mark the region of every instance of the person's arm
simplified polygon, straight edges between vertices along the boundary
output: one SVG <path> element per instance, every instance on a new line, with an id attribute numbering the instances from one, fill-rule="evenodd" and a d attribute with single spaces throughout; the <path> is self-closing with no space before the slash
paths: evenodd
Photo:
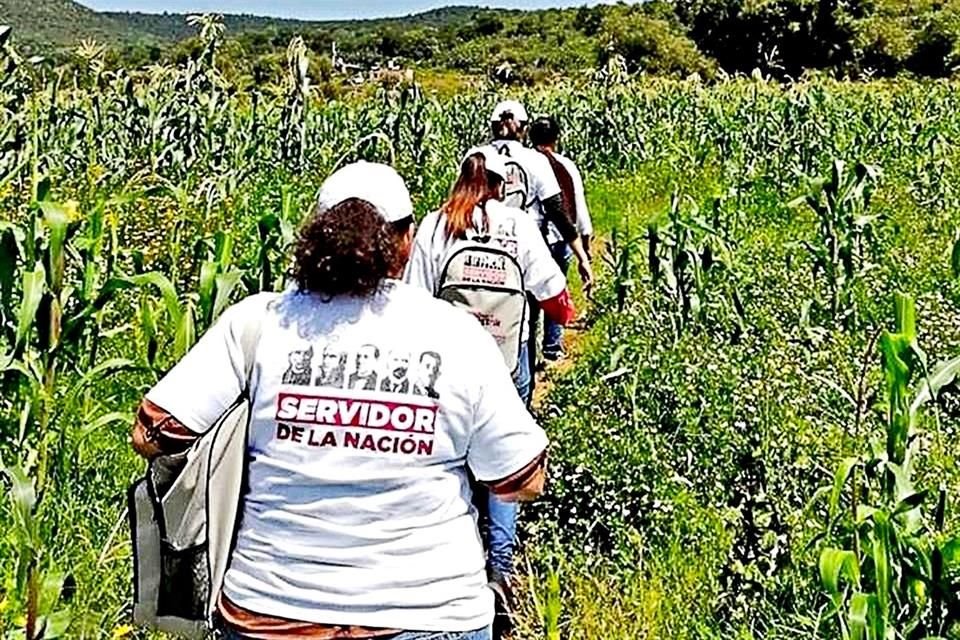
<path id="1" fill-rule="evenodd" d="M 557 324 L 566 325 L 573 321 L 577 313 L 567 287 L 566 278 L 554 259 L 532 220 L 528 216 L 517 220 L 518 241 L 521 247 L 520 257 L 524 275 L 524 286 L 539 303 L 546 316 Z"/>
<path id="2" fill-rule="evenodd" d="M 201 435 L 207 431 L 239 397 L 244 387 L 248 368 L 242 344 L 241 332 L 251 318 L 264 315 L 264 299 L 258 295 L 249 298 L 227 309 L 218 320 L 174 367 L 147 393 L 138 410 L 132 434 L 132 447 L 141 455 L 148 458 L 184 451 Z"/>
<path id="3" fill-rule="evenodd" d="M 534 500 L 543 494 L 546 478 L 546 453 L 544 452 L 520 471 L 507 478 L 496 482 L 488 483 L 490 490 L 501 500 L 505 502 L 517 502 Z"/>
<path id="4" fill-rule="evenodd" d="M 580 275 L 584 291 L 588 293 L 592 289 L 593 274 L 589 256 L 585 249 L 576 227 L 567 215 L 561 195 L 559 194 L 542 202 L 543 211 L 546 219 L 554 224 L 564 241 L 568 243 L 578 263 L 578 271 Z"/>
<path id="5" fill-rule="evenodd" d="M 189 448 L 199 436 L 188 429 L 168 412 L 145 397 L 139 406 L 132 433 L 132 445 L 135 451 L 144 458 L 152 459 L 160 455 L 168 455 L 182 452 Z"/>
<path id="6" fill-rule="evenodd" d="M 431 257 L 431 245 L 434 235 L 435 227 L 443 222 L 442 218 L 434 213 L 425 218 L 417 230 L 410 257 L 407 263 L 404 274 L 404 281 L 409 284 L 423 288 L 434 294 L 436 283 L 436 270 Z"/>
<path id="7" fill-rule="evenodd" d="M 558 194 L 541 201 L 541 206 L 545 220 L 555 225 L 564 242 L 571 243 L 576 240 L 579 236 L 577 228 L 567 210 L 563 200 L 562 195 Z"/>
<path id="8" fill-rule="evenodd" d="M 573 162 L 569 162 L 569 172 L 574 184 L 576 215 L 577 226 L 583 248 L 588 257 L 591 255 L 590 242 L 594 232 L 591 217 L 585 195 L 585 189 L 581 173 Z"/>
<path id="9" fill-rule="evenodd" d="M 517 393 L 510 375 L 504 364 L 499 348 L 491 336 L 471 318 L 473 325 L 465 337 L 473 347 L 472 360 L 477 382 L 475 386 L 473 428 L 467 452 L 467 463 L 478 481 L 487 485 L 499 497 L 506 501 L 531 500 L 542 494 L 545 477 L 544 459 L 548 441 L 545 433 L 536 423 Z"/>

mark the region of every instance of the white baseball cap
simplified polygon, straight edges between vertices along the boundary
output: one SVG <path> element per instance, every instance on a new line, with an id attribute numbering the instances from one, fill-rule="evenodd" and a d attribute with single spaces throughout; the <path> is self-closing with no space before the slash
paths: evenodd
<path id="1" fill-rule="evenodd" d="M 490 119 L 491 122 L 499 122 L 503 114 L 508 113 L 512 115 L 518 122 L 528 122 L 528 116 L 523 104 L 518 101 L 512 100 L 506 100 L 498 103 L 494 109 Z"/>
<path id="2" fill-rule="evenodd" d="M 397 222 L 413 216 L 413 206 L 409 192 L 402 178 L 392 167 L 383 164 L 360 161 L 341 168 L 328 177 L 322 184 L 317 200 L 318 208 L 325 210 L 351 199 L 363 200 L 374 206 L 386 222 Z"/>
<path id="3" fill-rule="evenodd" d="M 468 151 L 464 158 L 464 160 L 471 156 L 479 153 L 484 157 L 485 165 L 487 171 L 495 174 L 505 181 L 507 180 L 507 167 L 502 157 L 495 148 L 489 146 L 485 147 L 476 147 Z"/>

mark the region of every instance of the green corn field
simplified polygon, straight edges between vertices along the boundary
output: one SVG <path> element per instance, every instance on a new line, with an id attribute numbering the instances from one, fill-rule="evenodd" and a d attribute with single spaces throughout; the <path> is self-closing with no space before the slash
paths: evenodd
<path id="1" fill-rule="evenodd" d="M 801 638 L 899 640 L 960 637 L 960 379 L 960 86 L 948 81 L 893 80 L 852 83 L 822 78 L 781 85 L 758 74 L 711 84 L 600 73 L 593 79 L 513 92 L 533 112 L 554 114 L 564 126 L 564 150 L 582 166 L 599 235 L 594 265 L 601 277 L 568 366 L 552 371 L 536 412 L 551 436 L 550 482 L 544 499 L 524 507 L 518 639 Z M 219 20 L 196 18 L 203 50 L 184 64 L 108 71 L 102 47 L 84 45 L 69 69 L 21 55 L 0 31 L 0 509 L 0 636 L 6 639 L 154 637 L 131 626 L 131 556 L 124 490 L 144 469 L 128 443 L 133 412 L 143 394 L 231 304 L 247 294 L 284 287 L 291 245 L 324 177 L 353 158 L 392 162 L 409 184 L 419 215 L 441 204 L 465 149 L 486 139 L 485 115 L 503 90 L 495 85 L 440 99 L 409 83 L 383 85 L 362 98 L 325 101 L 311 90 L 306 46 L 295 38 L 287 49 L 286 76 L 280 84 L 231 85 L 218 68 Z"/>

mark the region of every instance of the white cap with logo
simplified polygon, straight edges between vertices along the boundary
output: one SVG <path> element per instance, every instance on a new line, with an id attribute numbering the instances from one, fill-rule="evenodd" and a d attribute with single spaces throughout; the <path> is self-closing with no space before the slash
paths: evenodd
<path id="1" fill-rule="evenodd" d="M 505 181 L 507 180 L 507 167 L 502 157 L 494 147 L 490 146 L 478 147 L 473 148 L 465 155 L 464 160 L 475 154 L 481 154 L 484 158 L 486 170 L 497 175 Z"/>
<path id="2" fill-rule="evenodd" d="M 318 208 L 325 210 L 351 199 L 363 200 L 374 206 L 386 222 L 397 222 L 413 216 L 413 206 L 409 192 L 402 178 L 392 167 L 383 164 L 360 161 L 341 168 L 328 177 L 322 184 L 317 200 Z"/>
<path id="3" fill-rule="evenodd" d="M 490 119 L 491 122 L 499 122 L 504 114 L 511 114 L 513 118 L 519 122 L 528 122 L 528 116 L 523 104 L 518 101 L 512 100 L 506 100 L 498 103 L 494 109 Z"/>

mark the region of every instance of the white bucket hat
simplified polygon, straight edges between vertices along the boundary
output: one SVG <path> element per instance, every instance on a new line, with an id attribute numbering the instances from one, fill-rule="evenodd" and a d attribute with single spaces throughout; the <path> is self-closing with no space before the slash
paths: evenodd
<path id="1" fill-rule="evenodd" d="M 360 161 L 341 168 L 328 177 L 321 186 L 317 201 L 318 208 L 325 210 L 351 199 L 363 200 L 374 206 L 386 222 L 397 222 L 413 216 L 413 206 L 409 192 L 402 178 L 392 167 L 383 164 Z"/>

